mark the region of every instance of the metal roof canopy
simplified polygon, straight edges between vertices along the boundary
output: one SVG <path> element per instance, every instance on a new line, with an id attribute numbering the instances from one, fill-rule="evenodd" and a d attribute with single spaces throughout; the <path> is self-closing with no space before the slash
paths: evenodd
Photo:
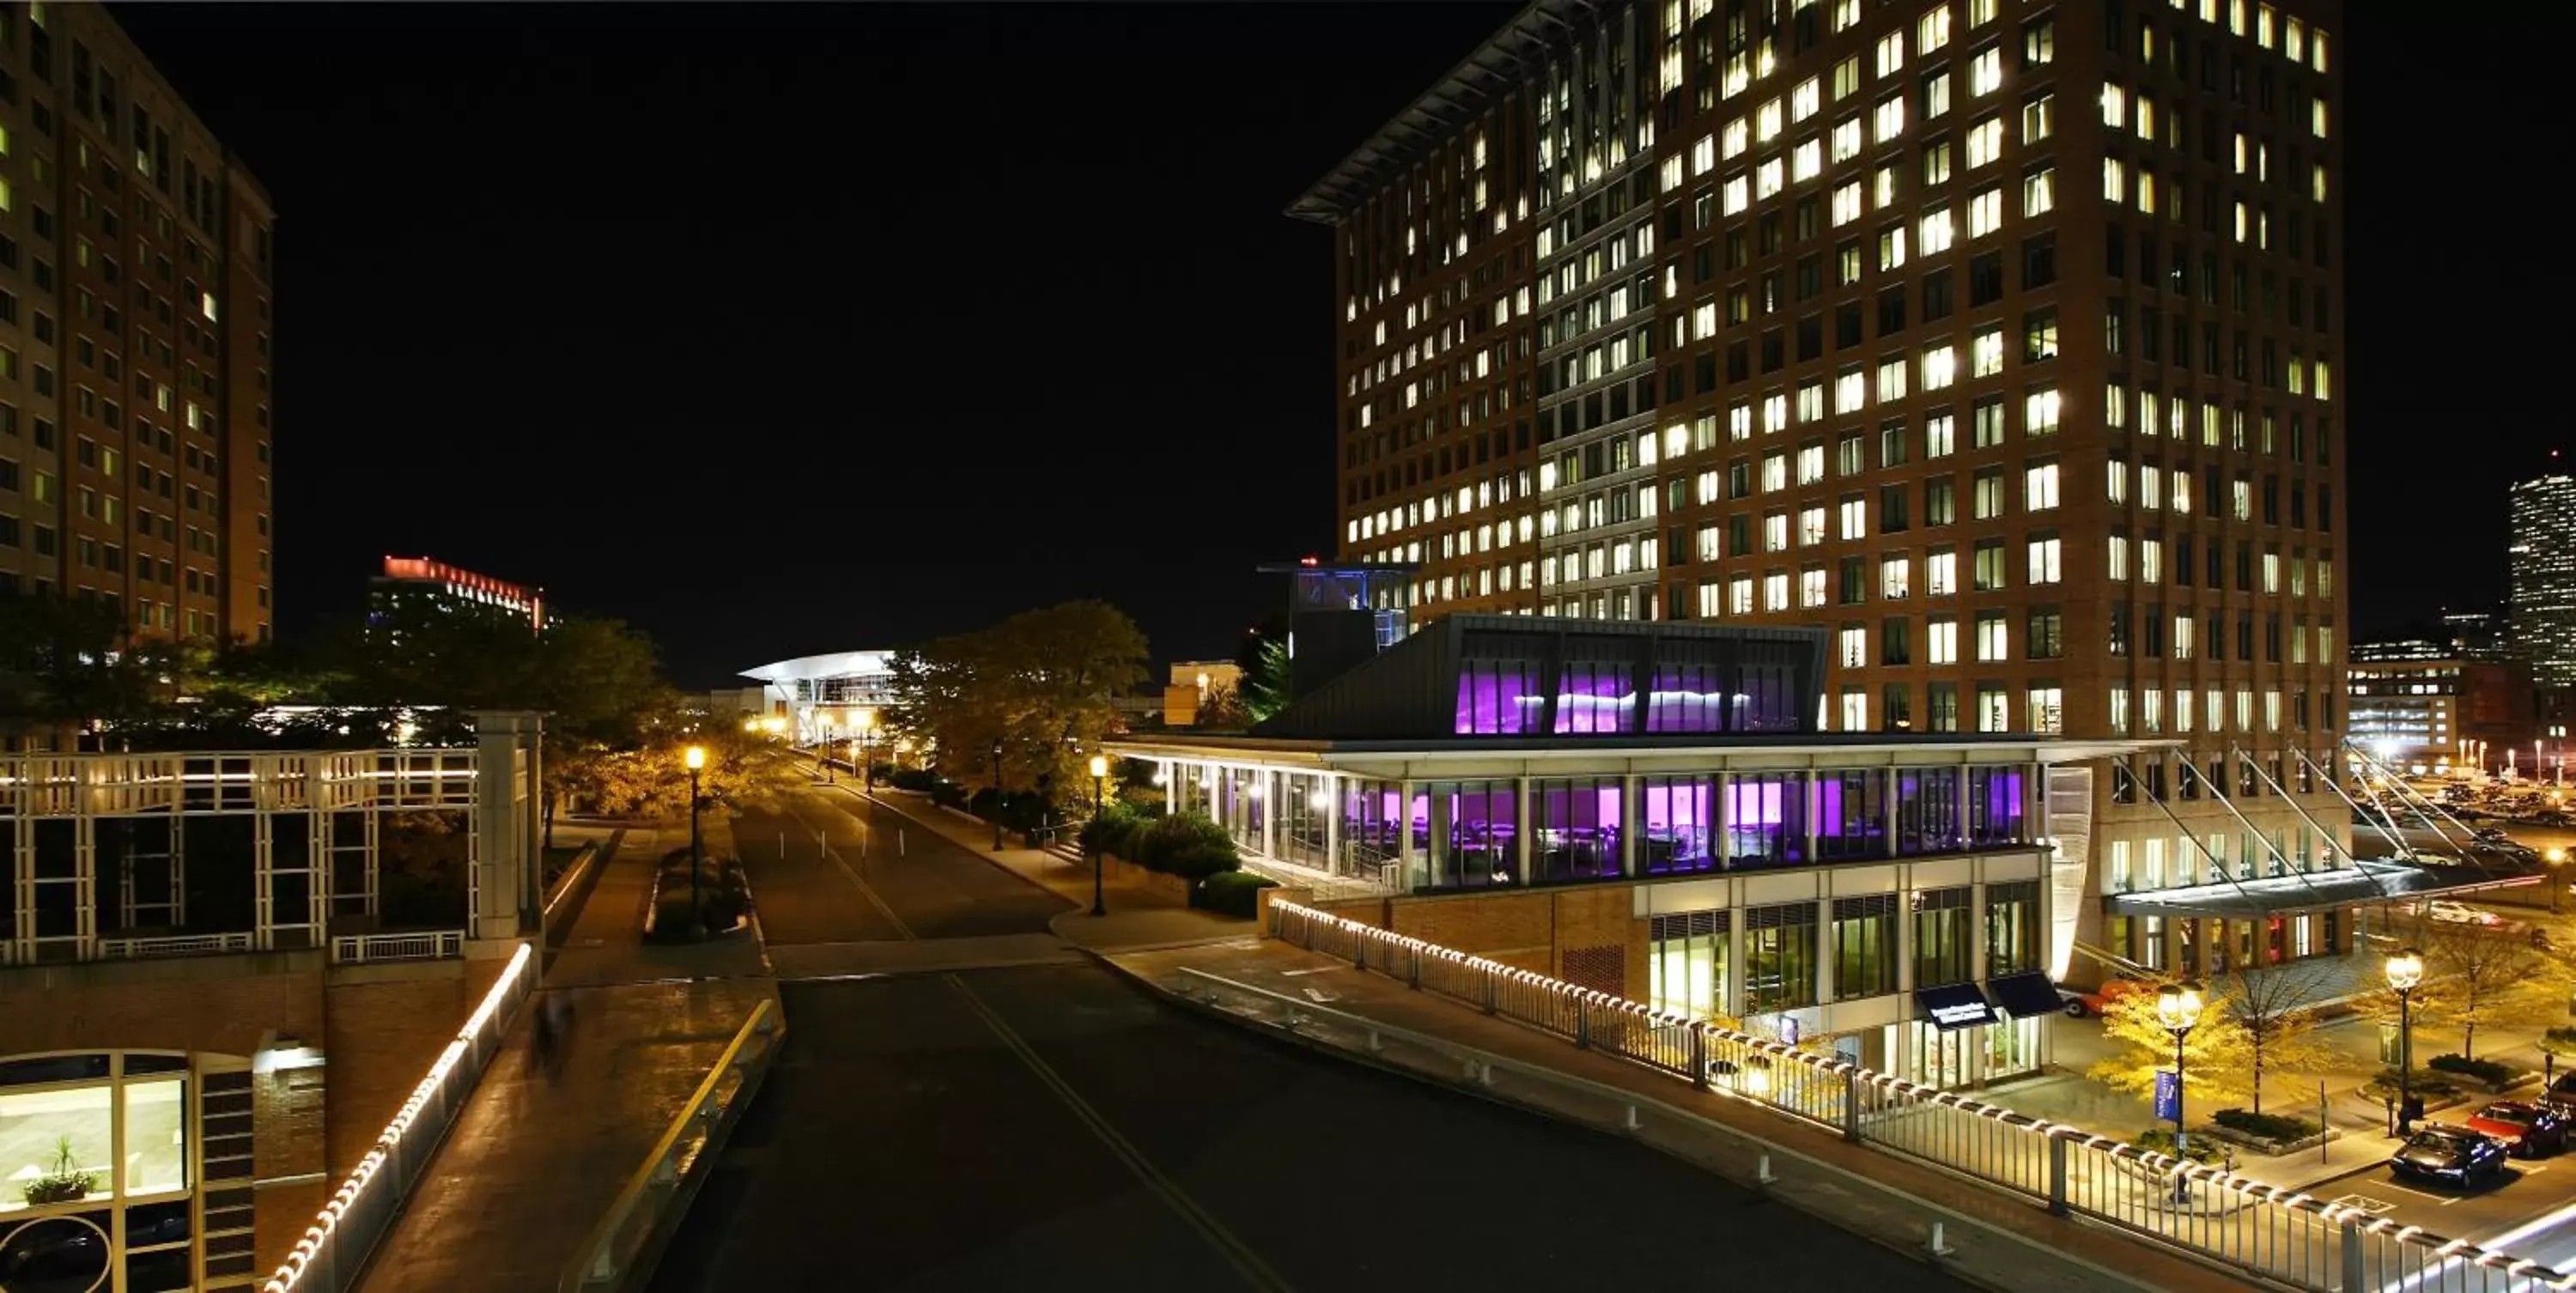
<path id="1" fill-rule="evenodd" d="M 1284 211 L 1290 218 L 1337 226 L 1351 210 L 1389 182 L 1391 175 L 1420 159 L 1424 147 L 1404 135 L 1435 144 L 1523 78 L 1525 51 L 1561 43 L 1563 35 L 1576 29 L 1572 19 L 1591 13 L 1593 6 L 1585 0 L 1534 0 L 1292 202 Z"/>
<path id="2" fill-rule="evenodd" d="M 2117 915 L 2251 919 L 2396 899 L 2412 900 L 2539 883 L 2545 878 L 2537 871 L 2500 877 L 2493 872 L 2455 867 L 2358 861 L 2355 867 L 2116 895 L 2106 900 L 2109 911 Z"/>
<path id="3" fill-rule="evenodd" d="M 890 673 L 894 651 L 879 650 L 829 653 L 786 660 L 742 671 L 739 676 L 773 684 L 778 683 L 848 677 L 882 676 Z"/>

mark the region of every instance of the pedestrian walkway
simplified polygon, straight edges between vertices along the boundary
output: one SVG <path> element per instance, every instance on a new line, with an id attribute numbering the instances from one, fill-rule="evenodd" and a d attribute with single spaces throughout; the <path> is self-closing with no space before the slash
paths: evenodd
<path id="1" fill-rule="evenodd" d="M 1054 934 L 1069 944 L 1091 951 L 1131 950 L 1248 937 L 1256 931 L 1252 921 L 1195 909 L 1133 882 L 1108 881 L 1101 887 L 1106 916 L 1091 916 L 1094 878 L 1090 868 L 1045 849 L 1009 847 L 993 851 L 990 825 L 940 807 L 921 794 L 881 789 L 872 801 L 1074 905 L 1049 923 Z M 855 797 L 864 797 L 859 788 L 842 786 Z"/>
<path id="2" fill-rule="evenodd" d="M 1268 939 L 1239 938 L 1187 947 L 1114 953 L 1108 961 L 1147 985 L 1173 994 L 1183 967 L 1494 1054 L 1509 1060 L 1647 1096 L 1841 1171 L 1840 1181 L 1781 1178 L 1774 1192 L 1870 1239 L 1902 1248 L 1924 1247 L 1924 1202 L 1948 1216 L 1954 1242 L 1974 1228 L 1994 1241 L 1958 1249 L 1959 1273 L 1987 1286 L 2084 1290 L 2236 1290 L 2245 1284 L 2212 1268 L 2070 1219 L 2053 1217 L 2037 1206 L 1911 1161 L 1848 1143 L 1831 1133 L 1478 1011 L 1327 956 Z M 1394 1061 L 1365 1053 L 1365 1044 L 1311 1031 L 1288 1035 L 1374 1064 Z M 1887 1186 L 1910 1202 L 1905 1207 L 1847 1188 L 1855 1179 Z M 1552 1113 L 1558 1111 L 1524 1089 L 1489 1091 Z"/>
<path id="3" fill-rule="evenodd" d="M 467 1288 L 495 1293 L 549 1293 L 628 1178 L 634 1174 L 759 1001 L 775 997 L 775 984 L 760 976 L 760 949 L 749 933 L 700 945 L 645 946 L 639 925 L 658 858 L 674 832 L 629 828 L 615 853 L 604 859 L 595 889 L 543 974 L 543 991 L 562 995 L 573 1012 L 558 1071 L 549 1077 L 532 1063 L 531 1012 L 524 1010 L 396 1222 L 372 1257 L 364 1283 L 367 1293 L 438 1293 Z"/>

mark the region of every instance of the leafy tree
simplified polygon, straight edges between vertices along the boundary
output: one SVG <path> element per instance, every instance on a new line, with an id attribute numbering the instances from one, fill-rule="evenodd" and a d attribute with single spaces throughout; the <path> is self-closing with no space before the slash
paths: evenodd
<path id="1" fill-rule="evenodd" d="M 2199 1023 L 2185 1037 L 2184 1087 L 2188 1106 L 2211 1110 L 2243 1103 L 2252 1088 L 2253 1062 L 2246 1031 L 2232 1008 L 2232 1000 L 2222 988 L 2220 999 L 2206 1002 Z M 2123 1049 L 2093 1066 L 2089 1076 L 2118 1090 L 2141 1095 L 2153 1094 L 2156 1071 L 2172 1067 L 2175 1051 L 2174 1038 L 2158 1018 L 2158 992 L 2150 990 L 2129 993 L 2109 1000 L 2102 1013 L 2104 1035 Z"/>
<path id="2" fill-rule="evenodd" d="M 1105 602 L 1077 601 L 1020 613 L 985 629 L 934 641 L 895 657 L 890 724 L 927 749 L 939 773 L 967 785 L 993 785 L 993 749 L 1002 751 L 1001 784 L 1026 788 L 1044 783 L 1067 802 L 1089 783 L 1083 763 L 1119 725 L 1114 699 L 1146 678 L 1147 643 L 1131 619 Z"/>
<path id="3" fill-rule="evenodd" d="M 2253 1113 L 2261 1113 L 2263 1082 L 2267 1073 L 2314 1071 L 2332 1063 L 2335 1054 L 2317 1035 L 2317 1014 L 2314 1005 L 2321 972 L 2309 963 L 2239 969 L 2229 975 L 2218 1007 L 2244 1039 L 2248 1072 L 2247 1086 Z"/>
<path id="4" fill-rule="evenodd" d="M 2425 983 L 2418 991 L 2418 1016 L 2430 1005 L 2432 1021 L 2457 1027 L 2462 1037 L 2460 1055 L 2473 1059 L 2476 1034 L 2482 1028 L 2548 1023 L 2564 1017 L 2566 1006 L 2565 979 L 2549 961 L 2523 939 L 2471 924 L 2425 921 L 2417 937 L 2429 963 Z"/>
<path id="5" fill-rule="evenodd" d="M 1237 692 L 1245 715 L 1253 724 L 1267 720 L 1285 708 L 1289 699 L 1291 662 L 1288 647 L 1288 629 L 1284 620 L 1272 620 L 1250 634 L 1236 657 L 1243 677 Z"/>
<path id="6" fill-rule="evenodd" d="M 180 649 L 169 643 L 136 640 L 117 608 L 102 600 L 51 595 L 0 596 L 0 719 L 19 729 L 83 730 L 147 723 L 164 716 L 178 699 L 185 659 Z"/>
<path id="7" fill-rule="evenodd" d="M 1212 685 L 1197 706 L 1193 727 L 1206 730 L 1241 730 L 1254 721 L 1236 689 L 1220 685 Z"/>
<path id="8" fill-rule="evenodd" d="M 682 755 L 691 743 L 707 749 L 706 765 L 699 775 L 704 811 L 720 820 L 747 808 L 774 808 L 809 778 L 784 741 L 763 733 L 747 733 L 730 724 L 711 723 L 695 731 L 678 734 L 671 743 L 605 752 L 584 765 L 585 789 L 599 810 L 610 815 L 672 820 L 686 817 L 689 810 L 689 774 Z"/>

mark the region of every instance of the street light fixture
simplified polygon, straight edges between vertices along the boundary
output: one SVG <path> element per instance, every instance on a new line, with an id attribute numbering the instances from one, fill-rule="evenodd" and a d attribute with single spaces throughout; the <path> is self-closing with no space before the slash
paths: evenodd
<path id="1" fill-rule="evenodd" d="M 700 818 L 701 797 L 700 793 L 701 773 L 706 761 L 706 752 L 703 746 L 691 745 L 684 750 L 684 763 L 688 771 L 690 783 L 691 864 L 690 879 L 691 915 L 689 934 L 692 939 L 702 939 L 706 934 L 700 890 L 700 873 L 703 867 L 703 851 Z"/>
<path id="2" fill-rule="evenodd" d="M 2383 965 L 2386 982 L 2399 998 L 2401 1015 L 2398 1064 L 2400 1079 L 2400 1098 L 2398 1114 L 2398 1133 L 2404 1133 L 2413 1114 L 2411 1091 L 2411 995 L 2423 979 L 2424 959 L 2421 952 L 2409 946 L 2388 957 Z"/>
<path id="3" fill-rule="evenodd" d="M 857 711 L 852 740 L 854 761 L 862 755 L 862 745 L 866 746 L 863 776 L 867 793 L 873 794 L 873 762 L 872 749 L 875 733 L 877 714 L 872 708 Z"/>
<path id="4" fill-rule="evenodd" d="M 817 759 L 825 770 L 827 785 L 835 782 L 835 770 L 829 759 L 828 745 L 822 745 Z M 836 711 L 826 711 L 824 715 L 826 729 L 841 727 L 842 716 Z"/>
<path id="5" fill-rule="evenodd" d="M 991 755 L 993 766 L 993 825 L 994 835 L 992 851 L 999 853 L 1003 850 L 1002 804 L 1003 800 L 1002 777 L 1002 761 L 1005 742 L 997 736 L 991 744 Z"/>
<path id="6" fill-rule="evenodd" d="M 2175 1096 L 2174 1113 L 2176 1154 L 2187 1161 L 2184 1103 L 2185 1091 L 2185 1045 L 2187 1037 L 2200 1020 L 2204 1006 L 2202 995 L 2196 985 L 2167 983 L 2158 991 L 2157 1021 L 2173 1035 L 2175 1044 Z M 2181 1202 L 2188 1198 L 2188 1177 L 2178 1170 L 2175 1176 L 2175 1200 Z"/>
<path id="7" fill-rule="evenodd" d="M 1102 811 L 1104 782 L 1109 770 L 1109 761 L 1105 755 L 1094 754 L 1088 761 L 1088 769 L 1094 781 L 1093 822 L 1097 822 Z M 1097 829 L 1091 831 L 1093 838 L 1092 848 L 1095 872 L 1094 901 L 1091 914 L 1096 917 L 1105 915 L 1102 874 L 1104 865 L 1104 854 Z"/>

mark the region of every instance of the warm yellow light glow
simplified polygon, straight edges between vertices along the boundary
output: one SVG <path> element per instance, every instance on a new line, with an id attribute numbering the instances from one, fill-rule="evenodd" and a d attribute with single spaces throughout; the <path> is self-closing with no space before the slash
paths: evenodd
<path id="1" fill-rule="evenodd" d="M 772 734 L 783 732 L 786 726 L 785 720 L 781 717 L 773 715 L 763 720 L 763 727 Z"/>
<path id="2" fill-rule="evenodd" d="M 1772 1085 L 1772 1074 L 1769 1064 L 1762 1062 L 1752 1062 L 1743 1069 L 1742 1089 L 1747 1094 L 1759 1097 L 1768 1095 Z"/>
<path id="3" fill-rule="evenodd" d="M 2546 862 L 2553 866 L 2563 864 L 2567 859 L 2567 850 L 2560 847 L 2553 847 L 2545 851 L 2544 857 Z"/>
<path id="4" fill-rule="evenodd" d="M 862 709 L 856 712 L 855 721 L 855 726 L 862 731 L 873 730 L 877 725 L 877 712 L 872 709 Z"/>
<path id="5" fill-rule="evenodd" d="M 761 728 L 761 722 L 756 718 L 745 718 L 743 725 L 743 730 L 748 733 L 757 733 Z"/>
<path id="6" fill-rule="evenodd" d="M 702 769 L 705 765 L 706 757 L 704 747 L 693 745 L 686 748 L 684 752 L 684 762 L 686 767 L 692 770 Z"/>
<path id="7" fill-rule="evenodd" d="M 1095 755 L 1090 757 L 1088 764 L 1090 775 L 1096 779 L 1103 779 L 1108 775 L 1109 767 L 1109 761 L 1105 755 Z"/>
<path id="8" fill-rule="evenodd" d="M 2425 968 L 2421 952 L 2409 946 L 2388 957 L 2384 966 L 2385 977 L 2390 987 L 2399 991 L 2410 990 L 2420 983 Z"/>
<path id="9" fill-rule="evenodd" d="M 825 727 L 838 727 L 843 725 L 843 715 L 838 711 L 824 711 L 823 716 Z"/>
<path id="10" fill-rule="evenodd" d="M 2173 1031 L 2187 1031 L 2196 1026 L 2203 1009 L 2203 999 L 2196 986 L 2185 984 L 2168 984 L 2159 990 L 2157 1006 L 2159 1022 L 2167 1029 Z"/>

